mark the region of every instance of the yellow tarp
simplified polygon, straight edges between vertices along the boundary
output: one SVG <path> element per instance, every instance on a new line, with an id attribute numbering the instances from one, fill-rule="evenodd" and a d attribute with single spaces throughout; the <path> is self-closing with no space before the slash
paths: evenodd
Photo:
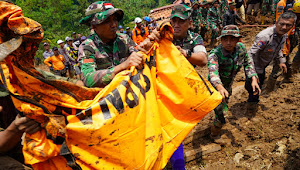
<path id="1" fill-rule="evenodd" d="M 173 30 L 169 24 L 165 24 L 160 28 L 164 38 L 159 42 L 155 42 L 148 54 L 144 55 L 147 59 L 142 70 L 138 70 L 133 67 L 129 70 L 120 72 L 109 85 L 102 89 L 79 87 L 68 82 L 56 80 L 47 80 L 33 68 L 33 58 L 38 44 L 43 36 L 42 30 L 39 24 L 29 19 L 24 20 L 22 12 L 15 15 L 19 8 L 13 5 L 0 1 L 0 26 L 9 28 L 9 24 L 18 17 L 20 22 L 24 22 L 28 24 L 18 24 L 21 30 L 28 29 L 32 31 L 25 34 L 17 32 L 11 32 L 11 34 L 27 36 L 20 48 L 8 57 L 5 63 L 1 63 L 1 75 L 2 81 L 9 90 L 16 108 L 26 116 L 40 122 L 44 129 L 32 135 L 27 134 L 23 149 L 26 163 L 32 165 L 34 169 L 84 169 L 162 169 L 178 146 L 192 129 L 205 115 L 219 104 L 222 98 L 207 80 L 202 80 L 193 67 L 180 53 L 172 43 Z M 7 5 L 10 12 L 2 12 L 8 10 L 2 10 Z"/>

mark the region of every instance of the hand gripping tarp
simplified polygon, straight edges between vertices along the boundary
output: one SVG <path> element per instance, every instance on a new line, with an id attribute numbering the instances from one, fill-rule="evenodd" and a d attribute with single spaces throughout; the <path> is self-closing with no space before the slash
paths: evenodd
<path id="1" fill-rule="evenodd" d="M 1 63 L 1 80 L 10 93 L 17 110 L 22 114 L 41 123 L 43 129 L 32 135 L 26 134 L 23 150 L 26 163 L 31 165 L 35 169 L 163 169 L 173 153 L 186 136 L 201 119 L 221 102 L 221 96 L 211 85 L 208 81 L 199 76 L 193 67 L 172 43 L 173 30 L 169 24 L 164 24 L 160 29 L 163 39 L 159 42 L 155 42 L 149 52 L 145 55 L 146 61 L 142 69 L 138 70 L 133 67 L 129 70 L 120 72 L 106 88 L 91 88 L 79 87 L 71 83 L 59 80 L 47 80 L 33 68 L 33 60 L 37 47 L 43 36 L 43 32 L 39 24 L 24 17 L 19 7 L 0 1 L 0 19 L 1 29 L 5 28 L 8 34 L 1 34 L 1 41 L 20 35 L 24 37 L 22 45 L 6 59 L 6 62 Z"/>

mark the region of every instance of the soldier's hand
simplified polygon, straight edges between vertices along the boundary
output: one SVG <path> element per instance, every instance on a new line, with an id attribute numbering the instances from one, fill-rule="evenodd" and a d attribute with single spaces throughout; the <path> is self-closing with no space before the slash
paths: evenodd
<path id="1" fill-rule="evenodd" d="M 256 95 L 258 94 L 259 96 L 261 94 L 261 90 L 258 83 L 257 78 L 258 77 L 253 76 L 252 79 L 251 85 L 253 90 L 253 94 Z"/>
<path id="2" fill-rule="evenodd" d="M 153 40 L 160 41 L 161 37 L 160 33 L 158 29 L 158 27 L 155 29 L 154 29 L 148 37 L 150 40 L 151 41 L 155 41 Z"/>
<path id="3" fill-rule="evenodd" d="M 143 52 L 146 53 L 149 51 L 152 45 L 152 43 L 148 37 L 147 39 L 146 39 L 137 46 L 137 48 L 138 50 Z"/>
<path id="4" fill-rule="evenodd" d="M 287 73 L 287 68 L 285 64 L 286 63 L 280 63 L 279 66 L 284 73 Z"/>
<path id="5" fill-rule="evenodd" d="M 24 132 L 31 134 L 32 134 L 36 132 L 41 129 L 41 128 L 38 122 L 35 121 L 31 119 L 26 117 L 22 117 L 19 115 L 17 115 L 13 123 L 14 123 L 14 125 L 16 129 L 16 130 Z"/>
<path id="6" fill-rule="evenodd" d="M 140 69 L 144 61 L 143 56 L 141 53 L 133 52 L 124 63 L 125 69 L 130 68 L 128 67 L 134 66 L 139 69 Z"/>
<path id="7" fill-rule="evenodd" d="M 223 86 L 223 85 L 220 84 L 216 86 L 216 88 L 221 95 L 222 95 L 223 99 L 228 98 L 229 97 L 229 93 L 228 92 Z"/>
<path id="8" fill-rule="evenodd" d="M 180 46 L 176 46 L 176 47 L 181 53 L 184 57 L 188 57 L 187 56 L 186 50 L 182 49 Z"/>

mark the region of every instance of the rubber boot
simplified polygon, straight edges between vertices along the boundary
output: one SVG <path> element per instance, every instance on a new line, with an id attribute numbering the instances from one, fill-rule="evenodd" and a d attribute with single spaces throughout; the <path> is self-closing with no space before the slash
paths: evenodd
<path id="1" fill-rule="evenodd" d="M 276 79 L 271 76 L 269 76 L 268 80 L 264 89 L 263 90 L 263 95 L 269 94 L 271 92 L 275 89 L 276 81 Z"/>
<path id="2" fill-rule="evenodd" d="M 261 19 L 261 25 L 264 25 L 265 23 L 265 16 L 262 16 Z"/>

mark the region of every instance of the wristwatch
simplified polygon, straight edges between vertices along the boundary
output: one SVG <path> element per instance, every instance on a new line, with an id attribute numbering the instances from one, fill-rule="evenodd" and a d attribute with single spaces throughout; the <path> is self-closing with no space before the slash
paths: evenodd
<path id="1" fill-rule="evenodd" d="M 187 49 L 186 52 L 186 58 L 189 59 L 192 55 L 192 54 L 191 50 Z"/>

